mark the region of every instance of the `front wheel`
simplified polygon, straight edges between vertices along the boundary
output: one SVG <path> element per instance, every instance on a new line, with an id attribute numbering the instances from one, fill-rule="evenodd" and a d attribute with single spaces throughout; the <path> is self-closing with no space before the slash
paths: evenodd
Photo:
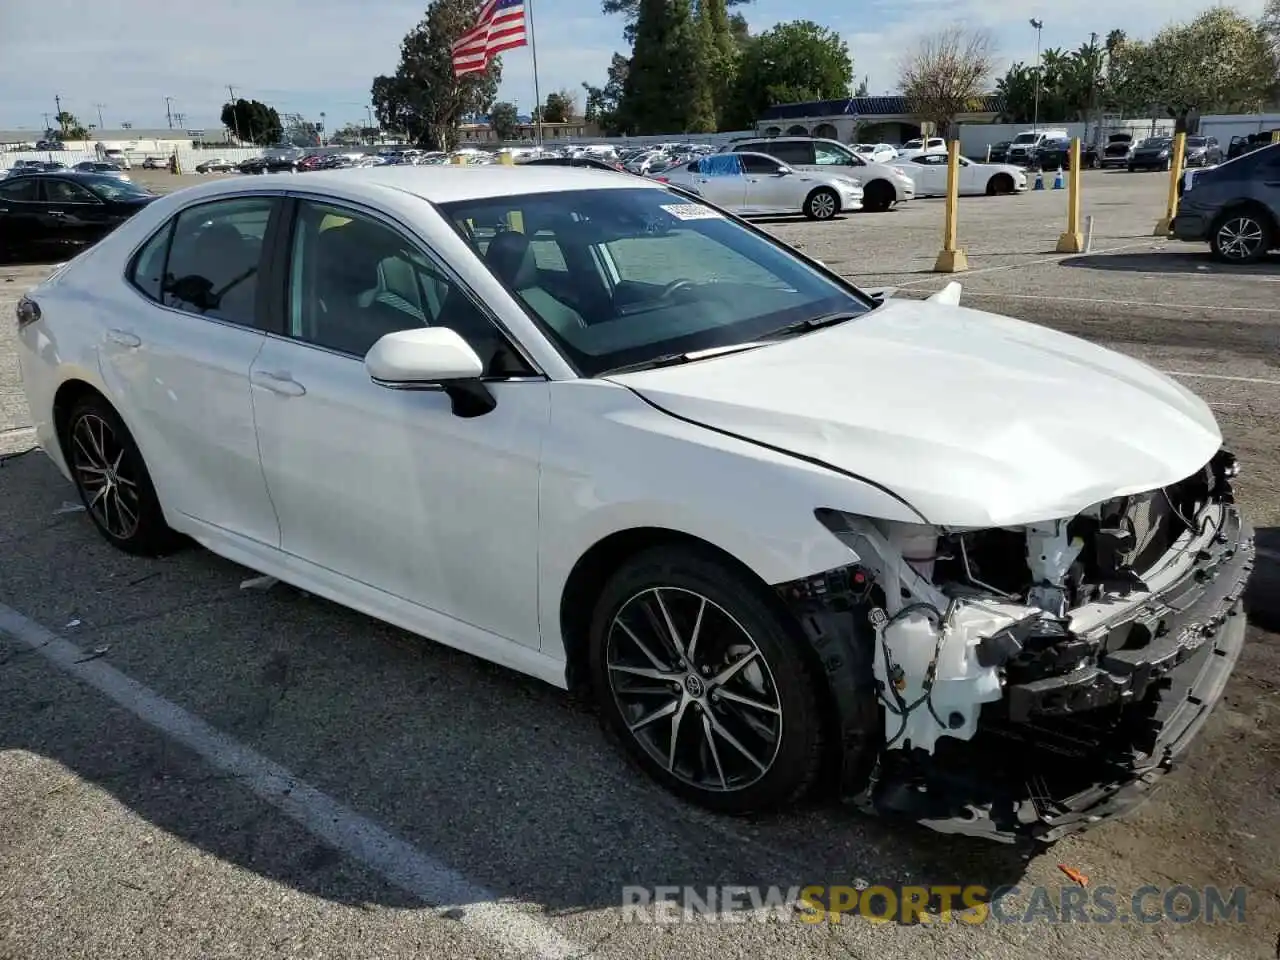
<path id="1" fill-rule="evenodd" d="M 831 220 L 840 210 L 840 202 L 836 193 L 828 188 L 818 188 L 812 192 L 806 200 L 804 206 L 804 213 L 809 219 L 819 221 Z"/>
<path id="2" fill-rule="evenodd" d="M 863 205 L 863 210 L 881 212 L 889 210 L 896 201 L 897 197 L 895 188 L 885 180 L 874 180 L 864 188 Z"/>
<path id="3" fill-rule="evenodd" d="M 1263 257 L 1273 244 L 1271 224 L 1256 211 L 1248 209 L 1238 209 L 1226 212 L 1214 225 L 1210 242 L 1212 255 L 1218 260 L 1231 263 L 1243 264 L 1255 262 Z"/>
<path id="4" fill-rule="evenodd" d="M 124 552 L 142 556 L 158 556 L 170 552 L 181 544 L 181 538 L 167 524 L 151 478 L 136 443 L 115 410 L 101 397 L 89 397 L 76 404 L 66 422 L 62 439 L 66 461 L 79 494 L 93 523 L 108 542 Z"/>
<path id="5" fill-rule="evenodd" d="M 1014 192 L 1014 183 L 1012 177 L 1006 174 L 998 174 L 989 180 L 986 190 L 988 196 L 1006 195 Z"/>
<path id="6" fill-rule="evenodd" d="M 825 731 L 819 703 L 819 680 L 794 626 L 769 602 L 765 589 L 709 552 L 680 547 L 659 547 L 634 557 L 610 579 L 595 608 L 590 631 L 591 676 L 603 722 L 648 774 L 673 792 L 710 809 L 736 814 L 776 809 L 799 800 L 817 781 L 825 750 Z"/>

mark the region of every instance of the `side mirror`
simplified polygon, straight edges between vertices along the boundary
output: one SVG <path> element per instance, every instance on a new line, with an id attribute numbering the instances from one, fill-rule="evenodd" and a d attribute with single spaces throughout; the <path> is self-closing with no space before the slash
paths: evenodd
<path id="1" fill-rule="evenodd" d="M 372 379 L 379 384 L 397 387 L 441 384 L 446 382 L 479 378 L 483 372 L 482 361 L 468 343 L 452 329 L 441 327 L 427 327 L 388 334 L 379 339 L 366 355 L 365 365 Z"/>
<path id="2" fill-rule="evenodd" d="M 387 334 L 378 340 L 366 355 L 365 366 L 374 382 L 392 389 L 407 390 L 441 388 L 450 398 L 454 415 L 466 418 L 482 416 L 496 408 L 496 399 L 481 379 L 485 365 L 471 346 L 454 330 L 443 327 L 413 329 Z"/>
<path id="3" fill-rule="evenodd" d="M 793 169 L 787 166 L 780 166 L 778 170 L 778 175 L 789 175 L 794 173 Z"/>

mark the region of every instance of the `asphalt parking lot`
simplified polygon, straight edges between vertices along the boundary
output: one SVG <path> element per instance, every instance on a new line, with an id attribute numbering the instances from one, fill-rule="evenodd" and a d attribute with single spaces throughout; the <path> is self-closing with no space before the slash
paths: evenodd
<path id="1" fill-rule="evenodd" d="M 959 234 L 972 269 L 953 278 L 930 272 L 942 236 L 942 202 L 924 199 L 887 214 L 858 214 L 829 223 L 771 222 L 768 229 L 860 283 L 922 296 L 958 279 L 963 303 L 1059 328 L 1124 351 L 1176 375 L 1211 404 L 1243 465 L 1239 499 L 1259 532 L 1260 560 L 1250 596 L 1249 641 L 1230 686 L 1187 761 L 1139 811 L 1036 854 L 872 820 L 826 804 L 755 822 L 717 818 L 679 803 L 634 771 L 599 731 L 592 713 L 555 690 L 279 585 L 265 591 L 243 587 L 255 574 L 194 548 L 164 561 L 133 560 L 107 548 L 75 505 L 75 492 L 38 452 L 0 464 L 0 960 L 79 957 L 464 957 L 513 956 L 830 958 L 951 957 L 1280 957 L 1280 426 L 1280 260 L 1234 269 L 1211 263 L 1204 248 L 1151 238 L 1167 184 L 1161 174 L 1084 173 L 1084 215 L 1094 217 L 1092 252 L 1069 257 L 1051 253 L 1065 221 L 1066 191 L 961 200 Z M 728 921 L 654 925 L 625 918 L 624 886 L 932 884 L 1071 888 L 1060 863 L 1127 897 L 1142 886 L 1248 888 L 1244 923 L 921 923 Z M 0 457 L 31 446 L 9 319 L 0 323 Z M 0 317 L 47 268 L 0 265 Z M 138 174 L 165 189 L 203 178 Z"/>

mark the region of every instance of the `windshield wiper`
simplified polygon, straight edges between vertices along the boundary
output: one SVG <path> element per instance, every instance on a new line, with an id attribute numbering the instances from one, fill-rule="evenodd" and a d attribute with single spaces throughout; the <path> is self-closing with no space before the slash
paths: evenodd
<path id="1" fill-rule="evenodd" d="M 678 365 L 712 357 L 747 350 L 761 345 L 758 341 L 724 346 L 708 348 L 702 350 L 662 355 L 654 358 L 612 368 L 601 372 L 596 376 L 605 376 Z"/>
<path id="2" fill-rule="evenodd" d="M 844 311 L 824 314 L 798 321 L 777 329 L 765 335 L 764 339 L 773 339 L 799 333 L 805 333 L 817 329 L 838 324 L 862 315 L 863 314 Z"/>

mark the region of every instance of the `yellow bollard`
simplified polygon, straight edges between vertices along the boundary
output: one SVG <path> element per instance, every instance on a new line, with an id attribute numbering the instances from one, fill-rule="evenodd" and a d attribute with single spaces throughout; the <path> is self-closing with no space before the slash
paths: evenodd
<path id="1" fill-rule="evenodd" d="M 1068 214 L 1067 229 L 1059 238 L 1056 249 L 1058 253 L 1081 253 L 1084 248 L 1084 240 L 1081 228 L 1080 205 L 1081 151 L 1080 138 L 1073 138 L 1069 157 L 1068 184 Z"/>
<path id="2" fill-rule="evenodd" d="M 1185 154 L 1186 133 L 1178 133 L 1174 139 L 1174 145 L 1168 190 L 1166 216 L 1158 221 L 1153 232 L 1153 236 L 1166 238 L 1170 235 L 1172 222 L 1176 215 L 1178 203 L 1178 184 L 1183 175 L 1183 165 Z"/>
<path id="3" fill-rule="evenodd" d="M 503 152 L 499 154 L 499 164 L 510 166 L 514 165 L 514 160 L 513 155 L 509 152 Z"/>
<path id="4" fill-rule="evenodd" d="M 1271 140 L 1272 143 L 1280 143 L 1280 129 L 1272 131 Z"/>
<path id="5" fill-rule="evenodd" d="M 959 155 L 959 140 L 952 140 L 948 147 L 948 167 L 943 246 L 935 262 L 934 272 L 953 273 L 968 270 L 967 256 L 964 250 L 957 247 L 957 226 Z"/>

